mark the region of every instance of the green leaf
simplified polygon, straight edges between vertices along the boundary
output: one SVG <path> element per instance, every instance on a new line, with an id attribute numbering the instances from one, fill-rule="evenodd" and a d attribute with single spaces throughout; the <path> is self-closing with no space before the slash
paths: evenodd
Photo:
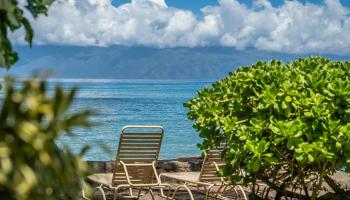
<path id="1" fill-rule="evenodd" d="M 286 96 L 285 99 L 285 101 L 289 103 L 290 102 L 292 102 L 292 98 L 290 96 Z"/>
<path id="2" fill-rule="evenodd" d="M 285 109 L 288 108 L 287 104 L 283 101 L 281 107 L 283 108 L 281 109 Z"/>
<path id="3" fill-rule="evenodd" d="M 342 147 L 342 144 L 338 142 L 336 142 L 336 148 L 339 149 Z"/>
<path id="4" fill-rule="evenodd" d="M 25 31 L 26 35 L 25 33 L 25 39 L 29 44 L 31 47 L 32 43 L 33 35 L 33 31 L 28 20 L 25 18 L 23 18 L 22 21 L 23 26 L 24 26 Z"/>
<path id="5" fill-rule="evenodd" d="M 264 157 L 263 159 L 268 163 L 266 164 L 273 165 L 277 165 L 278 163 L 278 159 L 274 157 Z"/>
<path id="6" fill-rule="evenodd" d="M 254 160 L 252 163 L 252 167 L 251 165 L 252 169 L 252 172 L 255 173 L 259 171 L 260 169 L 260 163 L 258 159 Z"/>
<path id="7" fill-rule="evenodd" d="M 24 13 L 22 6 L 18 6 L 17 0 L 6 1 L 2 0 L 0 3 L 0 9 L 1 13 L 0 22 L 0 67 L 7 68 L 7 69 L 17 62 L 18 58 L 18 54 L 13 50 L 12 45 L 9 39 L 8 35 L 8 31 L 13 32 L 23 27 L 25 31 L 25 39 L 31 47 L 33 36 L 33 31 L 29 22 Z M 33 16 L 36 17 L 42 14 L 46 15 L 48 6 L 52 4 L 53 0 L 27 0 L 27 5 L 26 7 Z"/>
<path id="8" fill-rule="evenodd" d="M 308 160 L 309 162 L 313 162 L 314 161 L 314 157 L 310 154 L 307 154 Z"/>
<path id="9" fill-rule="evenodd" d="M 304 141 L 300 138 L 294 138 L 294 137 L 290 139 L 289 140 L 287 144 L 287 146 L 289 150 L 293 150 L 297 147 L 300 146 L 298 145 Z"/>

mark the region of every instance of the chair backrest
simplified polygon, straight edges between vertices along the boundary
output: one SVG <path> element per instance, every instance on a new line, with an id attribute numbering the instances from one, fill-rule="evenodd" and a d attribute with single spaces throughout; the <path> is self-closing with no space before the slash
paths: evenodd
<path id="1" fill-rule="evenodd" d="M 163 137 L 164 131 L 163 127 L 159 126 L 147 126 L 135 125 L 133 126 L 127 126 L 123 127 L 121 131 L 118 150 L 116 156 L 115 165 L 113 174 L 112 185 L 115 186 L 122 184 L 127 184 L 127 180 L 125 172 L 120 160 L 127 164 L 144 164 L 151 163 L 157 161 Z M 144 184 L 152 182 L 154 177 L 154 172 L 152 166 L 145 166 L 141 167 L 135 166 L 128 168 L 128 174 L 130 179 L 133 184 Z"/>
<path id="2" fill-rule="evenodd" d="M 218 165 L 216 166 L 221 166 L 225 164 L 225 161 L 222 159 L 221 154 L 222 151 L 224 147 L 224 145 L 223 143 L 220 147 L 214 148 L 209 150 L 204 158 L 200 174 L 199 179 L 200 182 L 224 182 L 224 177 L 219 177 L 217 173 L 218 171 L 215 165 L 214 166 L 214 162 Z"/>

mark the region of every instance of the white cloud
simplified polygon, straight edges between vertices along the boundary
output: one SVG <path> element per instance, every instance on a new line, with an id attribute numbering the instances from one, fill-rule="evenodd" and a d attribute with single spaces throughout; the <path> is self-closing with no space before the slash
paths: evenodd
<path id="1" fill-rule="evenodd" d="M 218 0 L 219 6 L 210 6 L 202 8 L 203 17 L 197 16 L 189 10 L 183 10 L 167 6 L 164 0 L 135 0 L 117 7 L 112 6 L 110 0 L 57 0 L 50 8 L 48 17 L 42 16 L 32 22 L 35 32 L 35 42 L 41 44 L 48 44 L 92 45 L 105 46 L 118 44 L 129 45 L 141 45 L 161 47 L 190 47 L 210 45 L 221 45 L 241 49 L 252 47 L 263 50 L 292 53 L 324 53 L 345 54 L 350 52 L 350 10 L 340 4 L 339 0 L 325 0 L 323 4 L 301 3 L 297 1 L 286 1 L 280 7 L 273 7 L 268 0 L 255 0 L 252 7 L 248 7 L 236 0 Z M 23 32 L 15 33 L 13 38 L 19 42 L 23 41 Z"/>

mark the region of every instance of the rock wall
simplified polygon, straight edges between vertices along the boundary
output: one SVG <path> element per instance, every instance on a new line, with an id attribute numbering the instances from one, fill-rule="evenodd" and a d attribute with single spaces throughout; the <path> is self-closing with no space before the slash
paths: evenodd
<path id="1" fill-rule="evenodd" d="M 165 160 L 158 160 L 157 165 L 157 169 L 159 173 L 164 172 L 179 172 L 196 171 L 200 171 L 203 160 L 203 158 L 199 157 L 186 157 L 182 158 Z M 114 165 L 114 161 L 87 161 L 87 163 L 91 172 L 89 173 L 109 173 L 113 172 Z"/>

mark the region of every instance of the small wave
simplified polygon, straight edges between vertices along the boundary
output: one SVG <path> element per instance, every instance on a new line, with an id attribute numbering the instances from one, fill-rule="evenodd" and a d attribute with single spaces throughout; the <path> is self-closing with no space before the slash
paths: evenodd
<path id="1" fill-rule="evenodd" d="M 209 80 L 203 80 L 205 81 L 199 80 L 184 80 L 166 79 L 162 80 L 162 79 L 157 80 L 153 79 L 82 79 L 76 78 L 78 79 L 72 78 L 74 79 L 66 78 L 52 78 L 48 79 L 49 82 L 66 83 L 156 83 L 154 84 L 161 83 L 177 84 L 182 83 L 209 83 L 213 81 Z"/>

